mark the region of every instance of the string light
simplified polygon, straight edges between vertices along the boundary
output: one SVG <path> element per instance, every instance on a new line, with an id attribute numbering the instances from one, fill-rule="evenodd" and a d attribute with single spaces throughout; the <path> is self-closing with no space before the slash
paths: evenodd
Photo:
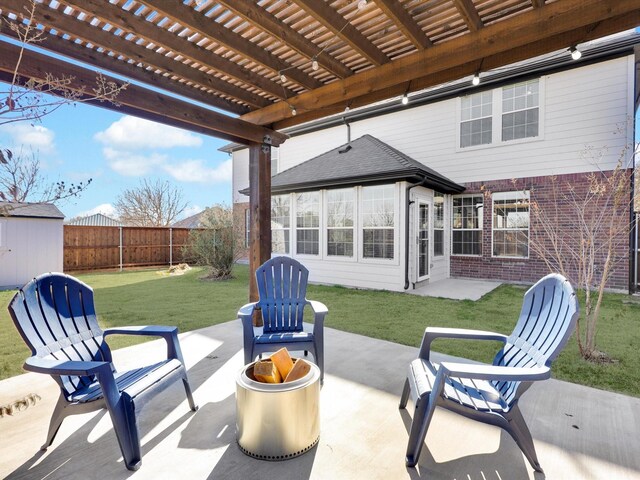
<path id="1" fill-rule="evenodd" d="M 348 105 L 346 105 L 344 112 L 346 113 L 350 111 L 350 106 Z"/>
<path id="2" fill-rule="evenodd" d="M 319 69 L 319 65 L 317 60 L 315 56 L 313 57 L 312 58 L 312 68 L 315 72 L 316 71 Z"/>
<path id="3" fill-rule="evenodd" d="M 569 51 L 570 51 L 572 59 L 574 60 L 578 60 L 581 58 L 582 54 L 580 50 L 578 50 L 576 46 L 572 46 Z"/>
<path id="4" fill-rule="evenodd" d="M 402 97 L 401 103 L 404 105 L 407 105 L 409 103 L 409 99 L 407 93 L 404 93 Z"/>
<path id="5" fill-rule="evenodd" d="M 480 83 L 480 73 L 478 72 L 473 76 L 472 80 L 472 84 L 475 86 L 479 85 Z"/>
<path id="6" fill-rule="evenodd" d="M 367 5 L 367 0 L 359 0 L 357 6 L 357 8 L 361 10 L 362 9 Z"/>
<path id="7" fill-rule="evenodd" d="M 287 78 L 283 72 L 281 72 L 283 71 L 279 72 L 280 77 L 280 81 L 283 83 L 287 81 Z"/>
<path id="8" fill-rule="evenodd" d="M 297 111 L 295 107 L 291 105 L 289 105 L 291 109 L 291 112 L 292 116 L 296 116 L 297 115 Z"/>

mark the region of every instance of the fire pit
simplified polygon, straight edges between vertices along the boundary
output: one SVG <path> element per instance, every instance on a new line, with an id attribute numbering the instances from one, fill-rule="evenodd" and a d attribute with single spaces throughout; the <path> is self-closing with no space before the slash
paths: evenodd
<path id="1" fill-rule="evenodd" d="M 319 439 L 319 414 L 320 370 L 315 364 L 311 364 L 311 369 L 303 378 L 287 383 L 263 383 L 256 381 L 253 373 L 254 363 L 244 366 L 236 379 L 237 387 L 236 403 L 237 411 L 237 440 L 241 450 L 249 456 L 260 459 L 274 461 L 289 459 L 301 455 L 315 446 Z"/>

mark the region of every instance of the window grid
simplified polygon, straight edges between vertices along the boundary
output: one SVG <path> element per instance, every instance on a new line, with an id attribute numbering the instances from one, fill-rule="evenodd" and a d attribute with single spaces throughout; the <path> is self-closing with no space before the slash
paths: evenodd
<path id="1" fill-rule="evenodd" d="M 271 198 L 271 219 L 272 241 L 272 253 L 290 254 L 290 195 L 278 195 Z"/>
<path id="2" fill-rule="evenodd" d="M 354 240 L 354 189 L 329 190 L 327 193 L 327 256 L 337 256 L 352 257 L 354 252 L 353 244 Z"/>
<path id="3" fill-rule="evenodd" d="M 394 185 L 385 185 L 381 186 L 362 187 L 362 208 L 363 258 L 388 259 L 394 259 L 395 202 L 395 192 Z"/>
<path id="4" fill-rule="evenodd" d="M 452 208 L 452 255 L 469 255 L 480 256 L 482 253 L 482 229 L 483 207 L 483 195 L 473 195 L 471 196 L 459 196 L 453 197 Z"/>
<path id="5" fill-rule="evenodd" d="M 502 141 L 506 141 L 523 138 L 534 137 L 538 136 L 539 126 L 539 80 L 535 79 L 502 88 Z"/>
<path id="6" fill-rule="evenodd" d="M 462 148 L 476 145 L 489 144 L 492 142 L 492 121 L 493 99 L 492 90 L 466 96 L 461 99 L 460 145 Z"/>
<path id="7" fill-rule="evenodd" d="M 510 257 L 529 258 L 529 247 L 528 243 L 530 219 L 529 212 L 529 191 L 514 192 L 494 194 L 493 202 L 493 257 Z"/>
<path id="8" fill-rule="evenodd" d="M 302 193 L 297 195 L 296 206 L 296 253 L 306 255 L 319 255 L 319 211 L 320 207 L 319 200 L 319 192 L 310 192 L 308 193 Z"/>

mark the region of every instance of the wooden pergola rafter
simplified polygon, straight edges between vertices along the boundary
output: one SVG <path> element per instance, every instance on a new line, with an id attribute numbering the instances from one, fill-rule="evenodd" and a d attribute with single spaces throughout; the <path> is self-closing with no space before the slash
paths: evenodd
<path id="1" fill-rule="evenodd" d="M 100 105 L 250 146 L 252 269 L 270 256 L 270 179 L 268 172 L 271 145 L 278 145 L 286 139 L 278 130 L 353 108 L 446 82 L 536 56 L 640 25 L 639 0 L 221 0 L 38 0 L 34 22 L 46 34 L 37 53 L 27 46 L 19 71 L 22 81 L 48 72 L 74 76 L 73 88 L 85 88 L 96 70 L 118 75 L 134 83 L 117 99 L 122 106 Z M 15 36 L 8 24 L 25 23 L 31 0 L 0 0 L 0 80 L 11 79 L 20 48 L 6 39 Z M 87 68 L 67 62 L 65 58 L 85 63 Z"/>

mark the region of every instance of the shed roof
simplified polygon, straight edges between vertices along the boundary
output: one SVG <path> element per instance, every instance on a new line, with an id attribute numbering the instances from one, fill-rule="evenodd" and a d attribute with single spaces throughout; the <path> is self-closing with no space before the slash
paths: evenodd
<path id="1" fill-rule="evenodd" d="M 272 194 L 327 188 L 399 181 L 424 181 L 424 185 L 444 193 L 458 193 L 463 191 L 464 187 L 441 175 L 437 172 L 376 138 L 368 134 L 315 157 L 280 173 L 272 177 Z"/>
<path id="2" fill-rule="evenodd" d="M 172 227 L 177 228 L 188 228 L 193 229 L 201 227 L 201 217 L 205 210 L 204 210 L 178 221 L 173 224 Z"/>
<path id="3" fill-rule="evenodd" d="M 0 216 L 5 215 L 12 217 L 49 218 L 54 219 L 64 219 L 64 215 L 54 204 L 48 203 L 31 203 L 9 202 L 0 202 Z"/>

